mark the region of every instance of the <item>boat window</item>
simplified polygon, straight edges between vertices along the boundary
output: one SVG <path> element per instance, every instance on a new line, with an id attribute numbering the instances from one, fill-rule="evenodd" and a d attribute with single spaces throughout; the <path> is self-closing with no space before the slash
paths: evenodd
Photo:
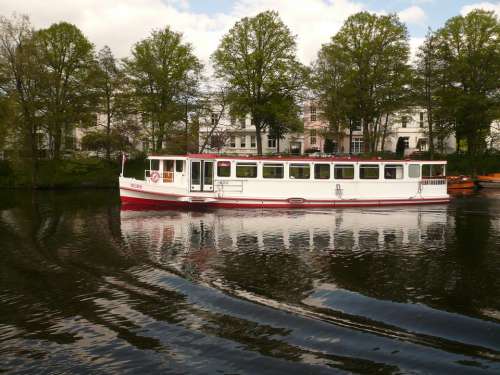
<path id="1" fill-rule="evenodd" d="M 375 164 L 361 164 L 360 167 L 360 179 L 378 179 L 379 177 L 379 165 Z"/>
<path id="2" fill-rule="evenodd" d="M 337 179 L 354 179 L 354 165 L 344 165 L 340 164 L 342 165 L 335 165 L 334 168 L 334 178 Z"/>
<path id="3" fill-rule="evenodd" d="M 165 160 L 164 159 L 163 164 L 164 162 L 163 167 L 164 172 L 169 171 L 169 172 L 173 172 L 174 164 L 174 160 Z"/>
<path id="4" fill-rule="evenodd" d="M 256 178 L 257 176 L 257 164 L 255 163 L 237 163 L 236 168 L 236 177 L 245 178 Z"/>
<path id="5" fill-rule="evenodd" d="M 263 167 L 263 178 L 269 178 L 282 179 L 284 176 L 284 168 L 283 164 L 264 164 Z"/>
<path id="6" fill-rule="evenodd" d="M 420 165 L 418 164 L 410 164 L 409 167 L 409 171 L 408 173 L 410 178 L 419 178 L 420 176 Z"/>
<path id="7" fill-rule="evenodd" d="M 445 176 L 444 169 L 444 165 L 442 164 L 423 164 L 422 167 L 422 177 L 441 177 Z"/>
<path id="8" fill-rule="evenodd" d="M 309 179 L 310 177 L 310 165 L 308 164 L 290 164 L 289 169 L 289 173 L 290 179 Z"/>
<path id="9" fill-rule="evenodd" d="M 230 177 L 231 171 L 231 162 L 229 161 L 218 161 L 217 164 L 217 176 L 220 177 Z"/>
<path id="10" fill-rule="evenodd" d="M 317 179 L 329 179 L 330 177 L 330 164 L 315 164 L 314 167 L 314 178 Z"/>
<path id="11" fill-rule="evenodd" d="M 152 159 L 154 160 L 151 160 L 151 168 L 149 169 L 153 170 L 157 170 L 158 172 L 160 163 L 160 161 L 156 159 Z"/>
<path id="12" fill-rule="evenodd" d="M 183 172 L 183 164 L 184 166 L 183 160 L 176 160 L 176 172 Z"/>
<path id="13" fill-rule="evenodd" d="M 403 165 L 400 165 L 388 164 L 384 166 L 384 178 L 387 179 L 403 179 L 404 177 L 403 169 Z"/>

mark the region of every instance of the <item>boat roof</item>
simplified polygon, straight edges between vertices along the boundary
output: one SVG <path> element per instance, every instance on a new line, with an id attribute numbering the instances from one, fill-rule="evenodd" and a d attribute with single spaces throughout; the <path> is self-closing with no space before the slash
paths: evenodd
<path id="1" fill-rule="evenodd" d="M 229 155 L 205 153 L 201 154 L 193 153 L 180 155 L 152 155 L 147 158 L 151 160 L 163 160 L 180 159 L 184 160 L 189 159 L 205 159 L 228 160 L 269 161 L 321 162 L 359 162 L 410 163 L 443 164 L 448 163 L 444 160 L 426 160 L 402 159 L 389 160 L 376 157 L 370 158 L 363 158 L 356 156 L 279 156 L 281 155 L 271 156 L 245 155 Z"/>

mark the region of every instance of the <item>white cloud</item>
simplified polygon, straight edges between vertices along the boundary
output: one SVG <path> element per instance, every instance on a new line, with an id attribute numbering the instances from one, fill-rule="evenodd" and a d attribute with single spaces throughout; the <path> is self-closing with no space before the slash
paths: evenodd
<path id="1" fill-rule="evenodd" d="M 413 5 L 399 12 L 398 13 L 399 18 L 404 22 L 411 24 L 422 25 L 423 25 L 426 19 L 426 15 L 422 8 L 418 6 L 414 5 Z"/>
<path id="2" fill-rule="evenodd" d="M 499 17 L 500 15 L 500 2 L 495 3 L 487 2 L 479 2 L 481 3 L 476 3 L 464 6 L 461 9 L 461 15 L 465 15 L 474 9 L 481 9 L 489 11 L 494 11 Z"/>
<path id="3" fill-rule="evenodd" d="M 253 15 L 263 10 L 277 10 L 284 21 L 298 38 L 298 55 L 302 62 L 309 63 L 314 59 L 318 50 L 341 26 L 343 22 L 349 15 L 362 10 L 362 5 L 349 0 L 311 0 L 300 2 L 281 0 L 236 0 L 232 10 L 226 14 L 219 13 L 214 15 L 192 12 L 188 0 L 75 0 L 70 3 L 66 0 L 0 0 L 0 7 L 3 15 L 9 15 L 13 12 L 28 14 L 36 28 L 47 27 L 52 23 L 64 20 L 76 24 L 99 49 L 107 43 L 118 57 L 128 56 L 133 44 L 149 35 L 152 29 L 158 29 L 169 25 L 176 31 L 182 32 L 186 40 L 193 44 L 196 54 L 206 63 L 222 37 L 239 17 Z"/>
<path id="4" fill-rule="evenodd" d="M 414 63 L 416 62 L 418 50 L 425 40 L 425 38 L 423 37 L 411 37 L 409 42 L 410 46 L 410 63 Z"/>

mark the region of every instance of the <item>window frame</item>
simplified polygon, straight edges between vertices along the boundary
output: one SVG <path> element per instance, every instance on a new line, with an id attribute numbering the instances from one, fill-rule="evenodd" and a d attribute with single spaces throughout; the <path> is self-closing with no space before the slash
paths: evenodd
<path id="1" fill-rule="evenodd" d="M 331 171 L 331 164 L 329 163 L 314 163 L 313 166 L 313 176 L 314 180 L 330 180 L 332 176 Z M 319 166 L 317 167 L 323 166 L 327 166 L 328 168 L 328 177 L 326 178 L 317 177 L 317 171 L 316 167 Z"/>
<path id="2" fill-rule="evenodd" d="M 218 160 L 216 164 L 216 172 L 217 178 L 230 178 L 232 174 L 232 169 L 231 167 L 232 165 L 231 161 L 222 160 Z M 227 176 L 223 176 L 219 174 L 219 163 L 229 163 L 229 175 Z M 223 166 L 226 167 L 228 166 Z"/>
<path id="3" fill-rule="evenodd" d="M 238 162 L 236 163 L 235 172 L 236 178 L 251 178 L 251 179 L 259 177 L 258 176 L 258 164 L 255 162 Z M 239 176 L 238 173 L 238 167 L 255 167 L 255 176 Z"/>
<path id="4" fill-rule="evenodd" d="M 312 176 L 311 175 L 311 164 L 307 163 L 292 163 L 288 164 L 288 173 L 289 179 L 296 180 L 310 180 Z M 299 177 L 292 177 L 292 168 L 298 168 L 301 167 L 307 167 L 308 172 L 308 176 L 307 178 Z"/>
<path id="5" fill-rule="evenodd" d="M 334 164 L 333 167 L 333 176 L 334 180 L 353 180 L 355 179 L 356 171 L 355 164 Z M 351 169 L 352 169 L 352 177 L 348 178 L 342 177 L 343 178 L 339 178 L 336 176 L 336 172 L 338 166 L 340 170 L 341 167 L 347 167 Z"/>
<path id="6" fill-rule="evenodd" d="M 380 178 L 380 165 L 378 164 L 371 164 L 367 163 L 365 164 L 359 164 L 358 168 L 359 172 L 359 179 L 362 180 L 379 180 Z M 377 177 L 363 177 L 362 169 L 363 170 L 365 169 L 369 169 L 367 170 L 373 169 L 373 170 L 377 169 Z"/>
<path id="7" fill-rule="evenodd" d="M 401 180 L 405 178 L 404 167 L 404 165 L 402 164 L 384 164 L 383 173 L 383 179 L 386 180 Z M 396 171 L 395 176 L 394 178 L 390 178 L 386 177 L 386 170 L 389 166 L 389 168 L 394 168 Z M 402 172 L 402 175 L 399 179 L 397 176 L 397 169 L 400 168 Z"/>
<path id="8" fill-rule="evenodd" d="M 285 165 L 282 163 L 263 163 L 262 166 L 262 178 L 267 180 L 270 179 L 281 180 L 285 178 Z M 266 167 L 280 168 L 282 169 L 282 173 L 281 177 L 266 177 L 264 171 Z"/>

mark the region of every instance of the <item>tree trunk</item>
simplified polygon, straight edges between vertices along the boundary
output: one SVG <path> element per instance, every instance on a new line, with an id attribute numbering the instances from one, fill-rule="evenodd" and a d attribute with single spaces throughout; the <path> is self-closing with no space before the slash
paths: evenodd
<path id="1" fill-rule="evenodd" d="M 257 150 L 257 154 L 261 157 L 263 153 L 262 149 L 261 128 L 261 124 L 256 122 L 255 124 L 256 132 Z"/>
<path id="2" fill-rule="evenodd" d="M 111 159 L 111 139 L 110 135 L 111 131 L 111 111 L 110 98 L 109 95 L 106 99 L 106 110 L 107 114 L 106 131 L 106 159 L 109 160 Z"/>

